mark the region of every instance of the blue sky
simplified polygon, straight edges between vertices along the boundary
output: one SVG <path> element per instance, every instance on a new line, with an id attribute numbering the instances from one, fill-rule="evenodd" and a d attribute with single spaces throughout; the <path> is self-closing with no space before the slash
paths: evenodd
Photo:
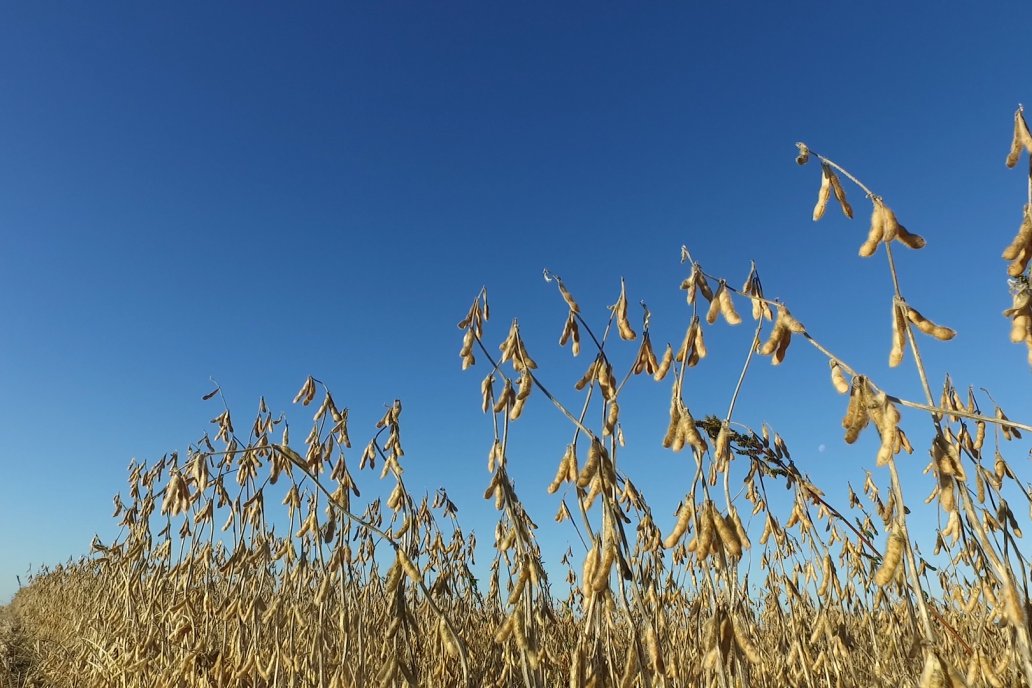
<path id="1" fill-rule="evenodd" d="M 1015 104 L 1027 99 L 1027 52 L 1014 28 L 1032 20 L 1032 5 L 945 2 L 841 4 L 381 3 L 287 6 L 9 3 L 0 8 L 0 405 L 4 439 L 0 454 L 0 601 L 28 566 L 84 553 L 94 533 L 111 538 L 110 497 L 123 488 L 130 457 L 152 460 L 201 436 L 217 409 L 199 398 L 219 380 L 240 423 L 248 421 L 261 393 L 283 410 L 308 373 L 326 381 L 352 413 L 352 436 L 361 447 L 389 401 L 402 398 L 409 483 L 429 491 L 446 486 L 465 524 L 489 542 L 495 515 L 483 494 L 491 424 L 479 411 L 479 383 L 486 371 L 460 372 L 458 322 L 481 286 L 488 287 L 493 314 L 487 337 L 499 343 L 517 316 L 545 383 L 571 405 L 580 399 L 571 387 L 588 362 L 556 347 L 566 310 L 541 268 L 563 275 L 590 320 L 602 324 L 624 276 L 631 301 L 649 302 L 656 344 L 680 340 L 690 314 L 677 287 L 684 274 L 678 247 L 686 243 L 707 270 L 740 284 L 755 258 L 769 296 L 782 298 L 817 338 L 894 394 L 921 398 L 913 367 L 888 370 L 890 286 L 884 257 L 857 259 L 869 209 L 856 189 L 849 189 L 858 219 L 848 223 L 833 207 L 816 226 L 810 219 L 820 168 L 795 166 L 793 142 L 803 140 L 866 180 L 930 246 L 919 252 L 898 252 L 905 296 L 928 316 L 960 331 L 953 343 L 922 342 L 934 386 L 948 369 L 958 384 L 988 386 L 1013 418 L 1028 418 L 1026 350 L 1007 341 L 1005 265 L 998 255 L 1018 227 L 1026 180 L 1004 166 Z M 797 342 L 780 369 L 760 360 L 747 381 L 736 418 L 757 427 L 767 420 L 785 436 L 799 465 L 842 506 L 845 480 L 859 487 L 875 453 L 871 442 L 845 447 L 839 424 L 845 401 L 831 390 L 824 360 Z M 669 387 L 639 381 L 627 390 L 624 465 L 665 521 L 685 490 L 690 458 L 661 450 Z M 516 431 L 512 462 L 518 489 L 540 523 L 548 523 L 559 502 L 544 492 L 570 434 L 561 418 L 536 395 Z M 725 412 L 751 333 L 718 324 L 706 333 L 712 356 L 689 373 L 685 393 L 696 416 Z M 914 502 L 929 493 L 921 447 L 902 469 Z M 544 529 L 549 548 L 561 552 L 576 535 L 563 527 Z M 903 425 L 917 441 L 928 433 L 928 420 L 908 411 Z M 629 361 L 636 345 L 615 346 Z M 375 475 L 359 481 L 374 493 Z"/>

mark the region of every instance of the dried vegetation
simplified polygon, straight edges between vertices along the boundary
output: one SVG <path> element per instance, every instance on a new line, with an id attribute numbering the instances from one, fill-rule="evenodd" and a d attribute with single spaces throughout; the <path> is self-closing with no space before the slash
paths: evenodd
<path id="1" fill-rule="evenodd" d="M 488 302 L 482 290 L 460 323 L 462 369 L 482 365 L 481 406 L 493 430 L 485 495 L 498 509 L 488 579 L 474 579 L 476 536 L 462 527 L 447 492 L 423 498 L 405 482 L 401 402 L 391 404 L 356 462 L 351 458 L 348 413 L 321 383 L 309 377 L 293 401 L 315 411 L 303 444 L 292 444 L 287 424 L 262 403 L 246 432 L 238 432 L 228 407 L 213 418 L 214 430 L 181 455 L 130 465 L 128 495 L 114 498 L 121 535 L 79 562 L 38 572 L 12 604 L 32 642 L 4 655 L 8 676 L 32 675 L 54 686 L 709 686 L 1032 686 L 1027 559 L 1022 553 L 1020 519 L 1032 498 L 1008 461 L 1007 443 L 1032 428 L 1010 420 L 988 394 L 958 390 L 948 376 L 935 394 L 919 351 L 920 335 L 950 341 L 955 331 L 931 321 L 904 297 L 892 249 L 921 249 L 926 240 L 906 229 L 888 204 L 840 166 L 799 143 L 799 164 L 818 159 L 822 178 L 812 219 L 820 220 L 833 196 L 847 219 L 854 216 L 841 179 L 855 183 L 871 204 L 870 229 L 859 256 L 886 255 L 893 290 L 889 365 L 898 366 L 908 351 L 925 396 L 916 401 L 900 398 L 823 346 L 784 303 L 766 297 L 755 264 L 741 288 L 704 270 L 685 248 L 683 288 L 691 313 L 678 347 L 655 351 L 648 308 L 633 323 L 624 282 L 607 324 L 593 329 L 562 279 L 546 272 L 567 310 L 559 344 L 588 357 L 574 408 L 550 394 L 515 319 L 498 348 L 487 344 Z M 794 463 L 782 438 L 765 426 L 756 432 L 734 417 L 742 382 L 757 356 L 781 364 L 794 341 L 810 347 L 830 366 L 831 394 L 842 394 L 844 442 L 853 443 L 866 431 L 879 439 L 863 488 L 838 509 Z M 556 503 L 556 528 L 573 528 L 583 546 L 561 559 L 566 584 L 553 587 L 541 554 L 536 517 L 528 513 L 509 473 L 509 442 L 530 399 L 552 404 L 571 424 L 549 491 Z M 620 395 L 626 384 L 660 384 L 670 389 L 669 424 L 661 445 L 688 458 L 688 479 L 679 504 L 650 504 L 632 481 L 634 469 L 625 463 Z M 726 413 L 696 418 L 684 397 L 686 377 L 706 356 L 706 328 L 740 325 L 751 314 L 753 341 Z M 913 458 L 928 455 L 929 507 L 939 514 L 933 552 L 921 552 L 909 525 L 916 494 L 905 494 L 895 461 L 916 451 L 900 425 L 904 408 L 934 436 Z M 1032 190 L 1019 232 L 1002 256 L 1010 261 L 1012 340 L 1032 346 L 1032 309 L 1027 269 L 1032 252 Z M 376 471 L 389 497 L 362 501 L 355 474 Z M 1008 167 L 1032 148 L 1032 139 L 1019 108 Z M 617 337 L 638 347 L 625 370 L 610 358 Z M 767 492 L 790 490 L 790 511 L 774 514 Z M 676 515 L 673 527 L 662 533 L 652 509 Z M 745 552 L 762 563 L 759 580 L 750 584 Z"/>

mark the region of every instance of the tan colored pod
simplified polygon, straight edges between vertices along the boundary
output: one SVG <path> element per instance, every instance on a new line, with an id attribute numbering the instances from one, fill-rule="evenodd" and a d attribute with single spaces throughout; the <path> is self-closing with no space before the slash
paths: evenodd
<path id="1" fill-rule="evenodd" d="M 867 238 L 860 248 L 858 253 L 862 257 L 868 257 L 872 256 L 883 239 L 885 218 L 884 213 L 884 207 L 879 201 L 874 200 L 871 218 L 871 224 Z"/>
<path id="2" fill-rule="evenodd" d="M 844 190 L 839 179 L 833 170 L 828 165 L 828 173 L 833 191 L 839 204 L 845 216 L 851 219 L 853 218 L 853 211 L 848 201 Z"/>
<path id="3" fill-rule="evenodd" d="M 957 333 L 953 329 L 938 325 L 924 317 L 921 313 L 914 308 L 908 305 L 906 308 L 907 318 L 922 332 L 943 341 L 947 341 L 953 339 Z"/>
<path id="4" fill-rule="evenodd" d="M 668 344 L 664 353 L 663 357 L 660 361 L 659 365 L 653 377 L 655 381 L 662 381 L 669 370 L 673 360 L 673 353 L 671 345 Z"/>
<path id="5" fill-rule="evenodd" d="M 830 169 L 826 164 L 822 164 L 822 177 L 818 195 L 818 199 L 812 214 L 812 220 L 815 222 L 820 220 L 824 214 L 832 192 L 832 186 L 829 174 Z"/>
<path id="6" fill-rule="evenodd" d="M 892 307 L 893 311 L 892 336 L 892 346 L 890 351 L 889 362 L 889 367 L 897 367 L 903 360 L 905 349 L 905 335 L 906 327 L 901 310 L 900 304 L 894 302 Z"/>
<path id="7" fill-rule="evenodd" d="M 717 300 L 719 304 L 721 314 L 729 325 L 737 325 L 741 323 L 742 319 L 736 311 L 733 302 L 730 291 L 723 282 L 722 282 L 717 294 Z"/>
<path id="8" fill-rule="evenodd" d="M 1016 111 L 1014 117 L 1014 132 L 1010 150 L 1006 160 L 1006 166 L 1011 169 L 1018 163 L 1022 149 L 1032 154 L 1032 135 L 1024 118 L 1022 108 L 1019 107 Z"/>
<path id="9" fill-rule="evenodd" d="M 831 380 L 834 387 L 839 394 L 846 394 L 850 389 L 850 384 L 845 378 L 843 371 L 839 362 L 835 360 L 831 360 L 829 363 L 831 371 Z"/>
<path id="10" fill-rule="evenodd" d="M 901 243 L 909 248 L 917 250 L 925 247 L 927 243 L 923 237 L 917 234 L 910 232 L 900 224 L 897 229 L 896 239 Z"/>
<path id="11" fill-rule="evenodd" d="M 880 586 L 885 586 L 892 582 L 901 563 L 902 559 L 904 544 L 903 536 L 894 529 L 890 534 L 882 562 L 874 577 L 875 582 Z"/>

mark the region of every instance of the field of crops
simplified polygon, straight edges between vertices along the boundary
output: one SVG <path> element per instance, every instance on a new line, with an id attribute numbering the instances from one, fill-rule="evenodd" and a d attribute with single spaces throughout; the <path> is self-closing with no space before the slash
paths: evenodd
<path id="1" fill-rule="evenodd" d="M 1019 538 L 1031 499 L 1006 446 L 1032 427 L 1010 419 L 989 396 L 929 380 L 920 352 L 925 337 L 950 341 L 955 331 L 928 319 L 905 299 L 906 276 L 897 272 L 893 251 L 921 249 L 926 240 L 906 229 L 888 204 L 839 165 L 799 144 L 798 164 L 821 169 L 815 222 L 830 205 L 853 217 L 851 202 L 871 205 L 870 231 L 858 255 L 887 260 L 892 290 L 889 366 L 912 365 L 925 397 L 903 399 L 826 348 L 783 303 L 766 298 L 755 266 L 743 284 L 706 273 L 686 248 L 684 291 L 693 313 L 679 346 L 653 349 L 648 311 L 632 323 L 624 284 L 603 330 L 583 319 L 572 286 L 549 274 L 567 311 L 559 343 L 586 361 L 579 408 L 567 408 L 550 394 L 516 322 L 501 332 L 492 331 L 486 292 L 479 293 L 460 323 L 462 368 L 481 377 L 482 407 L 494 431 L 485 496 L 498 510 L 493 543 L 478 543 L 443 490 L 427 498 L 405 480 L 401 401 L 389 407 L 361 454 L 350 452 L 349 414 L 323 383 L 309 377 L 293 401 L 311 411 L 312 428 L 299 444 L 264 399 L 254 419 L 234 416 L 217 388 L 206 399 L 218 408 L 213 431 L 185 454 L 130 466 L 129 490 L 114 501 L 122 535 L 114 542 L 95 541 L 89 558 L 37 572 L 0 617 L 0 688 L 19 686 L 682 686 L 921 686 L 1032 686 L 1032 652 L 1027 563 Z M 836 505 L 790 459 L 787 443 L 765 426 L 755 430 L 736 418 L 734 399 L 724 417 L 694 417 L 681 394 L 689 370 L 706 358 L 705 332 L 721 322 L 744 325 L 753 341 L 738 384 L 764 358 L 777 365 L 799 347 L 814 347 L 827 359 L 829 382 L 842 397 L 844 442 L 872 433 L 880 439 L 863 491 Z M 693 468 L 672 530 L 660 532 L 651 506 L 622 465 L 621 390 L 638 375 L 670 386 L 669 427 L 661 445 L 688 458 Z M 551 405 L 569 421 L 570 438 L 548 490 L 564 496 L 553 524 L 528 511 L 508 471 L 508 439 L 529 400 Z M 1012 289 L 1012 341 L 1032 348 L 1032 289 L 1027 278 L 1032 249 L 1032 178 L 1019 232 L 1003 252 Z M 929 496 L 904 492 L 895 463 L 902 453 L 929 458 Z M 575 528 L 584 546 L 558 562 L 543 562 L 540 543 L 546 528 Z M 937 509 L 941 529 L 922 545 L 948 564 L 932 568 L 909 527 L 910 513 Z M 916 410 L 934 430 L 930 446 L 913 446 L 899 424 L 902 407 Z M 638 353 L 629 369 L 617 370 L 605 353 L 608 339 L 636 342 Z M 1019 109 L 1008 167 L 1032 150 L 1032 138 Z M 362 499 L 360 472 L 387 485 L 385 499 Z M 763 580 L 746 583 L 743 553 L 762 561 Z M 475 580 L 473 558 L 487 550 L 492 558 L 488 580 Z M 768 490 L 791 493 L 791 510 L 773 514 Z"/>

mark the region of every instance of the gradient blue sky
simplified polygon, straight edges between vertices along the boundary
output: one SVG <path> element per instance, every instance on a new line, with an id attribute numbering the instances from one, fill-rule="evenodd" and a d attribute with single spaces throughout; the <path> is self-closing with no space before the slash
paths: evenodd
<path id="1" fill-rule="evenodd" d="M 94 533 L 111 538 L 110 497 L 124 487 L 129 458 L 154 459 L 201 436 L 217 409 L 199 398 L 219 380 L 241 425 L 249 421 L 261 393 L 283 410 L 308 373 L 325 380 L 352 413 L 351 437 L 362 447 L 387 402 L 401 397 L 409 485 L 448 489 L 464 523 L 489 542 L 495 515 L 482 499 L 491 426 L 478 410 L 483 367 L 461 373 L 457 323 L 482 284 L 488 286 L 493 314 L 487 336 L 498 343 L 516 315 L 545 382 L 570 404 L 580 399 L 571 387 L 588 362 L 556 347 L 566 308 L 540 274 L 545 266 L 564 276 L 589 319 L 602 324 L 625 276 L 632 302 L 648 300 L 657 344 L 680 340 L 689 315 L 680 292 L 679 246 L 686 243 L 708 271 L 741 282 L 755 258 L 769 296 L 783 298 L 817 338 L 895 394 L 921 397 L 912 366 L 888 370 L 890 287 L 884 257 L 857 259 L 869 208 L 850 188 L 858 219 L 848 223 L 833 207 L 817 226 L 810 220 L 820 169 L 793 163 L 797 139 L 847 166 L 886 198 L 904 223 L 930 241 L 921 252 L 898 252 L 905 295 L 928 316 L 959 329 L 955 342 L 922 342 L 935 385 L 949 369 L 959 386 L 987 385 L 1013 417 L 1028 418 L 1028 365 L 999 311 L 1009 305 L 1000 253 L 1018 226 L 1026 180 L 1004 166 L 1015 104 L 1031 98 L 1027 47 L 1018 31 L 1032 20 L 1029 3 L 497 3 L 367 3 L 338 5 L 42 3 L 0 5 L 0 468 L 0 602 L 15 590 L 15 574 L 85 552 Z M 874 460 L 871 441 L 847 449 L 839 425 L 845 401 L 831 390 L 824 359 L 797 342 L 778 370 L 761 360 L 746 383 L 736 418 L 756 426 L 767 420 L 787 438 L 798 464 L 842 506 L 846 479 L 859 486 Z M 664 524 L 684 492 L 691 458 L 661 450 L 669 388 L 640 380 L 627 391 L 623 461 Z M 544 493 L 569 434 L 561 418 L 536 395 L 515 431 L 511 469 L 552 553 L 576 540 L 572 529 L 548 527 L 559 500 Z M 688 376 L 686 395 L 695 414 L 724 413 L 751 333 L 718 324 L 707 333 L 711 356 Z M 902 463 L 915 502 L 930 491 L 921 444 L 929 423 L 918 414 L 903 414 L 919 453 Z M 374 494 L 375 475 L 363 474 L 359 483 Z M 613 348 L 630 360 L 635 344 Z M 1007 448 L 1016 463 L 1026 449 Z"/>

